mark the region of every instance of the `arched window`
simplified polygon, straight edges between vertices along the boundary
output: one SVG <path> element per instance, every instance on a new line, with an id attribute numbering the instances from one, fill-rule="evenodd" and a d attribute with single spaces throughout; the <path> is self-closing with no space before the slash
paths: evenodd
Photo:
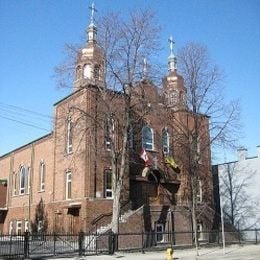
<path id="1" fill-rule="evenodd" d="M 114 145 L 115 147 L 116 143 L 115 135 L 116 125 L 115 127 L 116 123 L 113 114 L 111 114 L 107 119 L 105 123 L 104 131 L 105 137 L 104 135 L 105 141 L 105 146 L 106 150 L 110 151 L 112 149 L 112 145 Z"/>
<path id="2" fill-rule="evenodd" d="M 178 99 L 178 92 L 175 90 L 173 90 L 169 95 L 169 104 L 171 105 L 175 105 L 177 103 Z"/>
<path id="3" fill-rule="evenodd" d="M 80 79 L 81 69 L 79 65 L 76 69 L 76 80 Z"/>
<path id="4" fill-rule="evenodd" d="M 45 189 L 45 184 L 46 166 L 44 161 L 42 159 L 40 163 L 39 174 L 39 191 L 44 191 Z"/>
<path id="5" fill-rule="evenodd" d="M 170 141 L 169 134 L 166 128 L 165 127 L 162 131 L 162 145 L 163 153 L 165 154 L 169 154 L 170 150 Z"/>
<path id="6" fill-rule="evenodd" d="M 23 221 L 20 220 L 16 221 L 16 235 L 20 235 L 18 236 L 22 235 L 22 222 Z"/>
<path id="7" fill-rule="evenodd" d="M 29 222 L 30 221 L 26 220 L 24 222 L 24 232 L 29 232 Z"/>
<path id="8" fill-rule="evenodd" d="M 20 169 L 19 173 L 20 179 L 20 183 L 19 181 L 20 186 L 19 189 L 20 187 L 19 191 L 20 189 L 20 194 L 24 194 L 25 192 L 26 175 L 26 170 L 24 166 L 21 166 Z"/>
<path id="9" fill-rule="evenodd" d="M 67 143 L 66 147 L 67 153 L 72 153 L 72 149 L 73 133 L 73 123 L 71 118 L 70 116 L 67 122 L 67 135 L 66 139 Z"/>
<path id="10" fill-rule="evenodd" d="M 133 149 L 134 145 L 134 136 L 133 129 L 132 125 L 129 125 L 128 138 L 128 144 L 130 149 Z"/>
<path id="11" fill-rule="evenodd" d="M 83 72 L 83 77 L 87 79 L 90 79 L 91 77 L 91 65 L 90 64 L 86 64 L 84 67 Z"/>
<path id="12" fill-rule="evenodd" d="M 13 221 L 10 221 L 9 224 L 9 235 L 13 235 L 14 234 L 13 223 L 14 225 Z"/>
<path id="13" fill-rule="evenodd" d="M 145 149 L 150 150 L 154 150 L 154 138 L 153 129 L 148 126 L 144 126 L 142 130 L 142 147 Z"/>
<path id="14" fill-rule="evenodd" d="M 163 242 L 164 238 L 164 234 L 165 230 L 164 228 L 164 224 L 160 223 L 156 223 L 155 225 L 156 235 L 156 241 L 159 242 Z"/>

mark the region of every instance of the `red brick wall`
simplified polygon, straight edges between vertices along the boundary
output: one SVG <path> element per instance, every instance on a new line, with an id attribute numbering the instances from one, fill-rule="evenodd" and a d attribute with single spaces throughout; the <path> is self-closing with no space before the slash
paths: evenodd
<path id="1" fill-rule="evenodd" d="M 104 198 L 104 169 L 111 167 L 109 152 L 104 149 L 104 130 L 102 126 L 105 117 L 103 113 L 106 109 L 101 98 L 97 96 L 97 88 L 89 87 L 78 91 L 56 104 L 55 111 L 54 134 L 16 150 L 0 159 L 0 178 L 4 177 L 13 180 L 13 172 L 17 173 L 21 164 L 32 167 L 32 190 L 31 197 L 27 194 L 13 196 L 12 181 L 8 189 L 8 212 L 5 222 L 4 231 L 8 231 L 8 222 L 13 219 L 28 219 L 33 217 L 33 210 L 42 197 L 48 213 L 50 230 L 56 226 L 56 220 L 61 223 L 68 223 L 72 220 L 68 210 L 73 203 L 81 203 L 78 217 L 76 221 L 77 229 L 88 230 L 92 228 L 91 221 L 103 213 L 111 212 L 112 206 L 111 201 Z M 155 139 L 155 150 L 147 152 L 151 159 L 157 155 L 158 168 L 165 169 L 161 148 L 161 133 L 163 128 L 167 127 L 172 138 L 173 155 L 181 170 L 179 174 L 168 172 L 171 178 L 181 180 L 180 189 L 171 190 L 172 196 L 177 198 L 176 205 L 181 204 L 188 198 L 189 188 L 189 180 L 185 162 L 187 155 L 183 154 L 180 147 L 176 144 L 179 137 L 176 133 L 176 126 L 181 122 L 184 126 L 189 115 L 185 112 L 174 112 L 174 114 L 163 106 L 156 88 L 152 85 L 146 84 L 143 88 L 148 103 L 141 104 L 140 99 L 136 99 L 136 115 L 143 118 L 135 129 L 135 139 L 136 143 L 131 158 L 141 167 L 133 167 L 130 174 L 140 175 L 144 166 L 143 162 L 139 157 L 141 146 L 141 127 L 147 123 L 154 129 Z M 203 168 L 201 172 L 206 187 L 205 198 L 211 200 L 210 194 L 212 187 L 210 168 L 210 154 L 208 148 L 203 155 Z M 73 130 L 73 152 L 69 154 L 66 151 L 66 123 L 69 115 L 75 124 Z M 45 191 L 39 192 L 39 166 L 42 159 L 46 164 L 46 176 Z M 69 201 L 65 199 L 66 170 L 70 169 L 72 173 L 72 197 Z M 139 191 L 139 186 L 132 181 L 132 204 L 137 208 L 144 203 L 135 192 Z M 122 118 L 122 100 L 119 95 L 113 99 L 113 108 L 119 119 Z M 129 197 L 129 176 L 125 176 L 124 199 L 126 202 Z M 200 118 L 204 123 L 203 129 L 207 132 L 207 118 Z M 146 191 L 154 192 L 154 187 L 147 183 Z M 118 149 L 122 141 L 120 134 L 116 137 Z M 169 204 L 170 200 L 161 199 L 159 204 Z M 98 118 L 100 125 L 94 123 L 91 117 Z M 189 117 L 188 126 L 192 128 L 193 121 Z M 117 133 L 120 133 L 120 120 L 119 120 Z M 67 231 L 67 224 L 62 228 Z M 209 136 L 204 135 L 205 142 Z M 133 228 L 140 228 L 138 224 Z M 145 115 L 140 114 L 146 110 Z M 30 201 L 30 213 L 28 207 Z M 142 104 L 147 104 L 146 108 Z M 152 222 L 157 221 L 152 218 Z M 185 226 L 189 225 L 185 221 Z M 108 217 L 106 221 L 110 221 Z"/>
<path id="2" fill-rule="evenodd" d="M 53 191 L 52 181 L 53 169 L 53 143 L 52 134 L 45 137 L 12 152 L 4 156 L 0 161 L 1 174 L 0 178 L 5 178 L 9 180 L 8 191 L 8 211 L 5 219 L 4 232 L 7 233 L 9 229 L 9 225 L 10 221 L 20 220 L 23 221 L 22 228 L 24 228 L 24 220 L 33 219 L 34 209 L 41 197 L 47 205 L 51 200 L 51 195 Z M 32 190 L 29 198 L 29 179 L 26 177 L 25 191 L 24 195 L 19 193 L 19 170 L 21 165 L 23 165 L 27 171 L 30 166 L 31 180 L 30 182 Z M 38 186 L 39 182 L 39 166 L 42 159 L 46 164 L 45 191 L 39 192 Z M 14 195 L 14 174 L 17 174 L 17 191 Z M 28 206 L 30 202 L 30 207 Z"/>

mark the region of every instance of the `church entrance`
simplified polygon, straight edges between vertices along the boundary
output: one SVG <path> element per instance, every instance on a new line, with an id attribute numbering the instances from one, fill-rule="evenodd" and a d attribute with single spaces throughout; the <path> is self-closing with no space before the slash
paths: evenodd
<path id="1" fill-rule="evenodd" d="M 80 232 L 80 228 L 79 217 L 80 208 L 68 208 L 68 232 L 72 234 L 78 234 Z"/>

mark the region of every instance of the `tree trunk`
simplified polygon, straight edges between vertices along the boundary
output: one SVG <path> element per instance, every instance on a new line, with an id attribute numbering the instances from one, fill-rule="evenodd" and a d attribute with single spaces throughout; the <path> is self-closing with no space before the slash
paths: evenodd
<path id="1" fill-rule="evenodd" d="M 120 198 L 121 188 L 119 184 L 115 189 L 114 194 L 113 204 L 113 208 L 112 223 L 111 221 L 112 227 L 112 231 L 114 234 L 118 234 L 119 230 L 119 226 L 120 210 Z"/>
<path id="2" fill-rule="evenodd" d="M 196 250 L 196 254 L 197 256 L 199 255 L 198 248 L 198 241 L 197 226 L 196 209 L 196 187 L 195 178 L 196 177 L 192 176 L 192 220 L 193 224 L 194 240 Z"/>
<path id="3" fill-rule="evenodd" d="M 117 160 L 113 160 L 113 156 L 112 158 L 113 180 L 113 187 L 114 193 L 113 206 L 112 223 L 111 221 L 112 228 L 112 232 L 117 235 L 119 231 L 119 226 L 120 210 L 121 206 L 120 203 L 120 199 L 123 182 L 123 178 L 126 172 L 127 147 L 128 137 L 129 118 L 129 114 L 130 100 L 126 97 L 125 104 L 125 112 L 124 119 L 125 125 L 124 123 L 123 140 L 121 156 L 119 173 L 118 174 L 118 169 Z"/>

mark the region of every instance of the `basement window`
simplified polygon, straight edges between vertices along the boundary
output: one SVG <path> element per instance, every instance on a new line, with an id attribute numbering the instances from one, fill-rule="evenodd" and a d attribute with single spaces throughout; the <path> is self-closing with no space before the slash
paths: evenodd
<path id="1" fill-rule="evenodd" d="M 160 223 L 156 223 L 155 227 L 156 229 L 156 241 L 159 242 L 163 242 L 164 226 L 164 225 Z"/>

